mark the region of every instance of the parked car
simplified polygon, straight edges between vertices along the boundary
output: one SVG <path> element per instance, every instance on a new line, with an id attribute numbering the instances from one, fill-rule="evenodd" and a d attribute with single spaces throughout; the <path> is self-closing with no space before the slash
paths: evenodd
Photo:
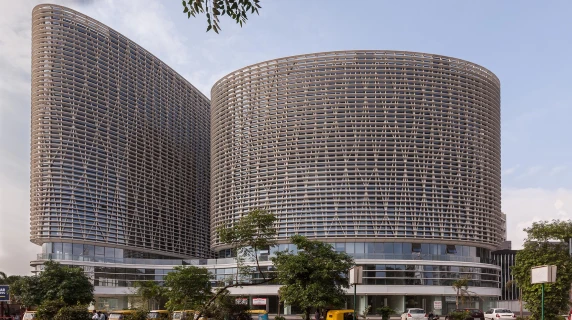
<path id="1" fill-rule="evenodd" d="M 485 320 L 484 314 L 481 310 L 473 308 L 467 308 L 463 309 L 456 309 L 451 312 L 467 312 L 468 314 L 465 320 Z M 451 320 L 452 318 L 449 313 L 445 318 L 445 320 Z"/>
<path id="2" fill-rule="evenodd" d="M 514 313 L 510 310 L 502 308 L 494 308 L 487 310 L 484 314 L 484 319 L 487 320 L 512 319 L 515 319 L 516 317 Z"/>
<path id="3" fill-rule="evenodd" d="M 417 308 L 410 308 L 405 310 L 405 311 L 401 316 L 401 320 L 428 320 L 428 316 L 424 309 Z"/>

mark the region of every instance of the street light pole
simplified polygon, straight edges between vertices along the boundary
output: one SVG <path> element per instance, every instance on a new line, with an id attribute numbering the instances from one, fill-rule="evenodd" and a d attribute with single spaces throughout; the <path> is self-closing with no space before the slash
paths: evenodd
<path id="1" fill-rule="evenodd" d="M 541 285 L 542 290 L 540 291 L 542 292 L 541 295 L 542 304 L 541 311 L 541 320 L 544 320 L 544 288 L 545 284 L 543 282 Z"/>

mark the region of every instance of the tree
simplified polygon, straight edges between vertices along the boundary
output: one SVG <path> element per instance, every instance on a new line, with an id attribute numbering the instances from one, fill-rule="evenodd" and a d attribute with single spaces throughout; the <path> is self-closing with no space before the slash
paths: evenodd
<path id="1" fill-rule="evenodd" d="M 22 277 L 14 275 L 8 276 L 4 272 L 0 271 L 0 285 L 8 285 L 12 287 L 16 281 L 17 281 Z M 6 312 L 11 315 L 10 309 L 10 307 L 9 303 L 6 303 Z M 15 300 L 14 293 L 13 295 L 12 290 L 10 290 L 10 300 Z M 0 310 L 4 312 L 4 302 L 0 302 Z M 1 314 L 0 314 L 1 317 L 3 315 Z"/>
<path id="2" fill-rule="evenodd" d="M 236 303 L 236 296 L 230 296 L 228 291 L 223 294 L 220 294 L 205 312 L 209 319 L 219 320 L 236 319 L 248 319 L 252 318 L 247 314 L 249 307 L 247 304 L 240 304 Z"/>
<path id="3" fill-rule="evenodd" d="M 468 293 L 468 284 L 469 280 L 466 278 L 456 279 L 452 284 L 452 288 L 455 290 L 456 296 L 456 308 L 459 309 L 459 298 L 461 298 L 461 302 L 464 303 L 465 295 L 469 294 Z"/>
<path id="4" fill-rule="evenodd" d="M 531 267 L 543 265 L 557 265 L 557 275 L 555 283 L 545 285 L 545 306 L 544 311 L 546 319 L 556 319 L 560 312 L 568 312 L 570 285 L 572 281 L 572 259 L 568 252 L 568 241 L 572 236 L 572 221 L 564 221 L 554 220 L 551 222 L 545 221 L 534 223 L 532 227 L 525 229 L 527 233 L 523 249 L 517 253 L 514 265 L 511 270 L 514 279 L 518 284 L 521 291 L 521 298 L 526 304 L 527 308 L 531 313 L 532 318 L 541 318 L 541 284 L 531 284 Z"/>
<path id="5" fill-rule="evenodd" d="M 53 319 L 56 320 L 90 320 L 92 317 L 87 309 L 87 307 L 82 305 L 76 305 L 74 306 L 67 306 L 60 308 L 56 315 Z"/>
<path id="6" fill-rule="evenodd" d="M 218 34 L 221 29 L 219 25 L 219 17 L 227 15 L 242 27 L 242 25 L 246 22 L 248 14 L 258 14 L 258 9 L 261 8 L 260 4 L 260 0 L 183 0 L 182 4 L 184 8 L 183 12 L 186 13 L 189 19 L 192 15 L 194 18 L 198 14 L 206 13 L 207 21 L 208 23 L 207 32 L 212 30 Z"/>
<path id="7" fill-rule="evenodd" d="M 270 282 L 275 280 L 276 276 L 267 272 L 260 266 L 259 259 L 259 252 L 262 250 L 268 250 L 275 245 L 276 229 L 274 225 L 276 220 L 275 216 L 262 209 L 253 209 L 245 215 L 241 217 L 239 221 L 229 226 L 225 226 L 221 227 L 216 230 L 222 242 L 229 245 L 235 256 L 237 267 L 237 271 L 232 280 L 228 278 L 225 285 L 217 289 L 214 295 L 204 304 L 199 313 L 198 318 L 216 302 L 229 293 L 228 289 L 234 287 L 240 287 L 256 285 Z M 262 280 L 255 280 L 253 274 L 259 274 Z"/>
<path id="8" fill-rule="evenodd" d="M 36 316 L 38 320 L 53 320 L 60 310 L 66 306 L 65 302 L 61 300 L 45 300 L 39 306 L 37 311 L 38 311 Z"/>
<path id="9" fill-rule="evenodd" d="M 135 294 L 141 298 L 146 306 L 146 308 L 155 310 L 160 308 L 161 303 L 165 299 L 166 289 L 158 284 L 154 281 L 137 281 L 132 285 L 135 289 Z"/>
<path id="10" fill-rule="evenodd" d="M 311 307 L 321 308 L 342 306 L 345 301 L 345 289 L 349 288 L 348 272 L 354 265 L 354 259 L 344 252 L 336 252 L 331 245 L 317 241 L 312 241 L 300 235 L 291 236 L 291 242 L 297 246 L 299 253 L 287 252 L 278 252 L 276 257 L 272 258 L 279 280 L 283 285 L 280 289 L 280 298 L 288 304 L 296 305 L 304 310 L 306 320 L 310 320 Z"/>
<path id="11" fill-rule="evenodd" d="M 84 273 L 82 269 L 77 267 L 64 266 L 54 261 L 47 261 L 44 265 L 44 271 L 38 275 L 23 277 L 13 284 L 12 291 L 17 300 L 27 307 L 40 305 L 45 301 L 62 301 L 66 305 L 86 305 L 93 301 L 93 294 L 94 288 L 88 277 Z"/>
<path id="12" fill-rule="evenodd" d="M 198 309 L 206 303 L 212 295 L 212 289 L 210 281 L 212 276 L 206 269 L 194 266 L 176 266 L 173 272 L 169 272 L 165 278 L 165 286 L 169 289 L 164 293 L 168 299 L 166 306 L 170 311 L 179 310 Z"/>

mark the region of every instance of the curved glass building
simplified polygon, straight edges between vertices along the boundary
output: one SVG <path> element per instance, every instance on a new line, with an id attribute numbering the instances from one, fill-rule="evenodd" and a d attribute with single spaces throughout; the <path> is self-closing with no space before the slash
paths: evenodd
<path id="1" fill-rule="evenodd" d="M 31 212 L 31 241 L 43 246 L 44 253 L 78 257 L 135 258 L 184 258 L 209 256 L 209 189 L 209 160 L 210 102 L 201 92 L 157 58 L 119 33 L 97 21 L 73 10 L 55 5 L 39 5 L 33 9 L 32 72 Z"/>
<path id="2" fill-rule="evenodd" d="M 434 301 L 441 301 L 448 311 L 451 301 L 440 298 L 450 292 L 452 281 L 464 277 L 470 278 L 469 286 L 481 296 L 495 299 L 499 292 L 499 269 L 491 263 L 491 251 L 504 239 L 504 218 L 501 212 L 500 139 L 500 82 L 492 72 L 478 65 L 459 59 L 432 54 L 396 51 L 373 50 L 328 52 L 286 57 L 251 65 L 231 73 L 219 80 L 212 89 L 211 134 L 211 215 L 212 245 L 222 258 L 231 254 L 213 231 L 219 226 L 231 224 L 252 208 L 264 208 L 277 215 L 279 249 L 294 249 L 288 243 L 289 236 L 297 234 L 331 243 L 335 249 L 351 254 L 364 269 L 364 285 L 357 288 L 361 298 L 359 309 L 380 299 L 401 311 L 408 307 L 421 307 L 431 311 Z"/>

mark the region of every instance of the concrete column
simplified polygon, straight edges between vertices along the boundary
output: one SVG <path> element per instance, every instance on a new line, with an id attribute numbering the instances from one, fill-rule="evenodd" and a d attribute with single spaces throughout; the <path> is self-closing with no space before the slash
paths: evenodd
<path id="1" fill-rule="evenodd" d="M 290 315 L 291 313 L 291 306 L 286 304 L 285 302 L 284 306 L 284 310 L 283 315 Z"/>
<path id="2" fill-rule="evenodd" d="M 367 296 L 358 296 L 357 299 L 357 309 L 356 309 L 358 316 L 362 314 L 365 310 L 367 307 Z"/>

